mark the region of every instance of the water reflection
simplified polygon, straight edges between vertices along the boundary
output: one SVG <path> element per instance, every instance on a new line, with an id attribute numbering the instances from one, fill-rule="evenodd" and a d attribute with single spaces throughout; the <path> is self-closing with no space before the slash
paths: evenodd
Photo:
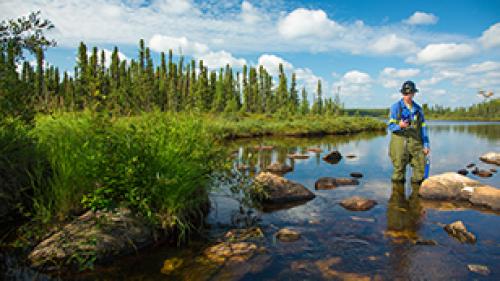
<path id="1" fill-rule="evenodd" d="M 415 239 L 418 237 L 417 233 L 420 226 L 420 222 L 424 212 L 421 206 L 418 194 L 419 184 L 411 184 L 412 191 L 408 199 L 406 196 L 404 183 L 398 182 L 393 182 L 392 187 L 392 192 L 389 199 L 386 212 L 387 216 L 387 234 L 393 237 L 398 238 Z"/>

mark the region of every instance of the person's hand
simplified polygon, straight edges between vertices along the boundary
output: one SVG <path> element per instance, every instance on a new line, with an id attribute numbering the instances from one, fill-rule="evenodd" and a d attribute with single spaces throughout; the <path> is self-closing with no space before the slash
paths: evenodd
<path id="1" fill-rule="evenodd" d="M 408 127 L 409 126 L 409 122 L 407 121 L 403 121 L 402 119 L 399 123 L 400 128 L 404 128 L 403 129 Z"/>
<path id="2" fill-rule="evenodd" d="M 426 155 L 426 156 L 430 153 L 430 149 L 428 148 L 424 148 L 423 151 L 424 155 Z"/>

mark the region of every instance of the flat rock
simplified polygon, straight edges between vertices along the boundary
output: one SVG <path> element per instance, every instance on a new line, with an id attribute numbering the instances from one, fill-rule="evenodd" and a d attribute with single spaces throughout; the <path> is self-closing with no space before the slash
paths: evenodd
<path id="1" fill-rule="evenodd" d="M 280 204 L 293 202 L 298 201 L 307 201 L 312 199 L 316 196 L 312 192 L 302 185 L 293 181 L 291 181 L 275 174 L 267 172 L 260 172 L 255 178 L 255 183 L 262 185 L 263 190 L 266 194 L 265 198 L 262 198 L 262 201 L 266 203 L 276 203 Z"/>
<path id="2" fill-rule="evenodd" d="M 330 152 L 326 155 L 323 158 L 323 160 L 331 164 L 337 164 L 342 159 L 342 155 L 337 151 L 334 151 Z"/>
<path id="3" fill-rule="evenodd" d="M 288 158 L 295 159 L 308 159 L 310 156 L 306 154 L 302 154 L 294 153 L 295 154 L 290 154 L 289 153 Z"/>
<path id="4" fill-rule="evenodd" d="M 350 176 L 356 178 L 362 178 L 363 176 L 363 174 L 359 172 L 354 172 L 350 173 Z"/>
<path id="5" fill-rule="evenodd" d="M 333 189 L 339 186 L 344 185 L 358 185 L 359 181 L 355 179 L 347 178 L 340 178 L 326 177 L 322 177 L 315 182 L 315 189 L 318 190 L 326 190 Z"/>
<path id="6" fill-rule="evenodd" d="M 370 209 L 376 205 L 377 203 L 375 200 L 367 199 L 358 196 L 354 196 L 343 200 L 340 204 L 340 205 L 346 209 L 353 211 L 365 211 Z"/>
<path id="7" fill-rule="evenodd" d="M 222 242 L 205 249 L 204 254 L 210 261 L 221 264 L 227 261 L 234 262 L 245 262 L 253 256 L 256 252 L 258 248 L 254 243 L 244 242 L 238 242 L 234 243 L 230 242 Z"/>
<path id="8" fill-rule="evenodd" d="M 256 240 L 260 239 L 264 237 L 263 231 L 258 227 L 250 227 L 252 228 L 244 229 L 234 229 L 230 230 L 225 234 L 224 238 L 230 241 L 241 241 L 252 240 Z"/>
<path id="9" fill-rule="evenodd" d="M 277 239 L 283 242 L 292 242 L 298 240 L 300 237 L 301 236 L 299 232 L 288 228 L 283 228 L 279 230 L 275 235 Z"/>
<path id="10" fill-rule="evenodd" d="M 500 153 L 494 152 L 489 152 L 479 157 L 480 160 L 486 163 L 498 165 L 500 166 Z"/>
<path id="11" fill-rule="evenodd" d="M 493 173 L 491 171 L 487 170 L 479 169 L 477 169 L 472 172 L 473 174 L 478 176 L 481 177 L 489 177 L 493 176 Z"/>
<path id="12" fill-rule="evenodd" d="M 452 223 L 445 226 L 444 228 L 448 234 L 459 240 L 460 242 L 471 243 L 475 243 L 476 239 L 475 235 L 469 232 L 462 221 L 456 221 Z"/>
<path id="13" fill-rule="evenodd" d="M 273 173 L 284 174 L 292 171 L 293 169 L 292 167 L 286 164 L 281 163 L 277 162 L 274 162 L 266 167 L 266 171 Z"/>
<path id="14" fill-rule="evenodd" d="M 38 244 L 28 256 L 30 262 L 35 267 L 47 266 L 46 268 L 56 265 L 65 264 L 69 261 L 73 261 L 75 256 L 85 258 L 84 253 L 92 252 L 96 263 L 107 260 L 113 257 L 134 252 L 148 245 L 152 244 L 155 240 L 155 235 L 153 230 L 146 222 L 144 218 L 133 215 L 129 209 L 122 208 L 114 211 L 103 212 L 99 211 L 95 212 L 89 211 L 63 227 L 60 231 L 56 232 Z"/>
<path id="15" fill-rule="evenodd" d="M 308 148 L 307 151 L 316 153 L 320 153 L 324 151 L 320 148 Z"/>
<path id="16" fill-rule="evenodd" d="M 467 267 L 469 271 L 482 275 L 486 276 L 490 274 L 490 271 L 488 267 L 484 265 L 474 264 L 468 264 Z"/>
<path id="17" fill-rule="evenodd" d="M 456 173 L 450 172 L 429 177 L 428 179 L 424 180 L 419 190 L 419 194 L 422 198 L 426 199 L 448 201 L 467 201 L 477 206 L 483 206 L 495 210 L 500 210 L 500 190 L 494 187 L 490 186 Z"/>

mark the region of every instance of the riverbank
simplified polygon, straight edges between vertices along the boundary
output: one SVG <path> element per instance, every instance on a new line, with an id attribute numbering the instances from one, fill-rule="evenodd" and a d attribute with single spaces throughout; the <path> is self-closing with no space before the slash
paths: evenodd
<path id="1" fill-rule="evenodd" d="M 47 237 L 47 233 L 57 233 L 89 211 L 100 212 L 125 208 L 145 222 L 149 238 L 158 238 L 158 233 L 174 234 L 181 240 L 197 227 L 193 220 L 197 214 L 206 213 L 211 176 L 212 171 L 223 169 L 228 158 L 220 142 L 227 139 L 269 135 L 302 136 L 332 134 L 346 134 L 364 131 L 379 131 L 385 129 L 384 123 L 368 118 L 311 116 L 279 118 L 268 115 L 208 115 L 149 113 L 138 116 L 113 118 L 89 111 L 81 113 L 66 113 L 38 116 L 33 125 L 27 125 L 15 120 L 5 120 L 0 131 L 3 160 L 2 178 L 14 174 L 13 179 L 26 179 L 21 182 L 13 181 L 1 191 L 3 195 L 17 194 L 2 206 L 8 206 L 31 221 L 19 229 L 16 245 L 31 248 Z M 66 253 L 68 258 L 73 255 L 86 258 L 77 261 L 79 267 L 90 268 L 100 255 Z M 84 247 L 91 247 L 94 253 L 99 253 L 99 242 Z M 58 264 L 65 264 L 70 262 L 59 260 Z M 19 198 L 24 198 L 24 203 L 20 204 Z M 43 259 L 36 262 L 44 265 Z"/>

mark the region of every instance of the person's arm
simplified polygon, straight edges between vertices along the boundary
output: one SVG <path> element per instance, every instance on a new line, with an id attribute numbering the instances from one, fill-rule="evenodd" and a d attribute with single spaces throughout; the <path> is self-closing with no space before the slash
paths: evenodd
<path id="1" fill-rule="evenodd" d="M 396 132 L 401 130 L 402 129 L 400 125 L 399 124 L 398 115 L 399 105 L 400 104 L 396 103 L 392 105 L 390 109 L 389 120 L 388 127 L 391 132 Z"/>
<path id="2" fill-rule="evenodd" d="M 426 125 L 424 114 L 422 108 L 421 110 L 421 118 L 422 122 L 421 127 L 421 135 L 424 148 L 429 149 L 430 149 L 430 144 L 428 132 L 427 123 Z"/>

